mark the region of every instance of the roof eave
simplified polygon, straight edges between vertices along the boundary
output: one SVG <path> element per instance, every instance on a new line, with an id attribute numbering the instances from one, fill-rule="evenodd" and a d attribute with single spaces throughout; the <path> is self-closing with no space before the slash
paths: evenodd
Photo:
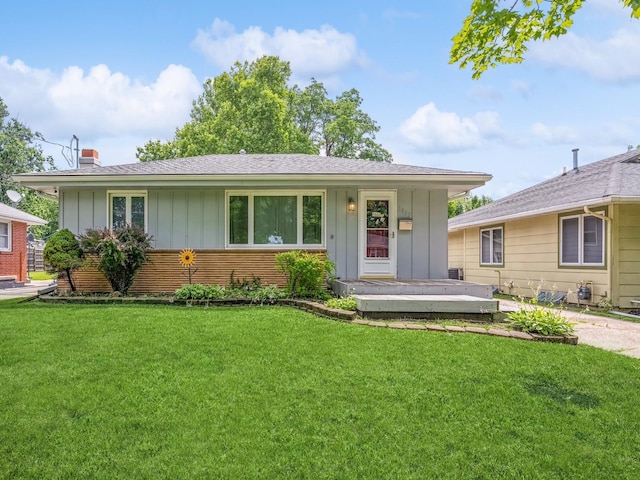
<path id="1" fill-rule="evenodd" d="M 543 209 L 539 209 L 513 214 L 486 218 L 449 226 L 448 231 L 451 232 L 484 225 L 528 218 L 541 215 L 561 212 L 566 210 L 581 209 L 584 207 L 591 207 L 615 203 L 632 203 L 640 201 L 640 197 L 602 197 L 597 198 L 548 207 Z"/>
<path id="2" fill-rule="evenodd" d="M 399 184 L 421 184 L 430 183 L 444 186 L 459 185 L 472 189 L 483 185 L 492 178 L 490 174 L 471 174 L 360 174 L 283 174 L 261 175 L 129 175 L 16 175 L 12 178 L 21 185 L 49 194 L 55 194 L 56 188 L 64 186 L 128 186 L 132 185 L 159 186 L 231 186 L 240 184 L 248 186 L 257 185 L 281 185 L 296 182 L 302 185 L 317 183 L 353 185 L 355 183 L 382 182 L 393 182 Z"/>

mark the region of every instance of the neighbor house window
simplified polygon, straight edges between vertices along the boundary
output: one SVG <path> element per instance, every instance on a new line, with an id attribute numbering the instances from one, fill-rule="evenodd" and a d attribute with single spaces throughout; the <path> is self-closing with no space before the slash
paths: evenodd
<path id="1" fill-rule="evenodd" d="M 572 265 L 579 266 L 583 265 L 604 266 L 604 252 L 605 224 L 603 219 L 589 215 L 576 215 L 562 218 L 560 224 L 560 265 Z"/>
<path id="2" fill-rule="evenodd" d="M 503 265 L 503 227 L 493 227 L 495 228 L 480 229 L 481 256 L 480 263 L 483 265 Z"/>
<path id="3" fill-rule="evenodd" d="M 10 251 L 11 247 L 10 236 L 11 235 L 10 222 L 0 221 L 0 251 Z"/>
<path id="4" fill-rule="evenodd" d="M 272 192 L 227 192 L 228 238 L 228 244 L 235 246 L 266 246 L 270 245 L 295 246 L 322 246 L 323 242 L 324 208 L 324 192 L 287 192 L 276 191 Z"/>
<path id="5" fill-rule="evenodd" d="M 109 192 L 108 196 L 109 208 L 109 224 L 111 229 L 121 228 L 127 225 L 135 225 L 140 227 L 146 231 L 147 192 Z"/>

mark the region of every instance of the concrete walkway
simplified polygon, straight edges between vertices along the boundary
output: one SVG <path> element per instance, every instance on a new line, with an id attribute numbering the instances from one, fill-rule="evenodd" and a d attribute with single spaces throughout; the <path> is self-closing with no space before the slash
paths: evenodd
<path id="1" fill-rule="evenodd" d="M 37 296 L 39 292 L 53 285 L 52 280 L 43 280 L 39 281 L 32 281 L 24 286 L 22 287 L 4 288 L 0 289 L 0 300 L 29 297 Z"/>
<path id="2" fill-rule="evenodd" d="M 635 323 L 631 321 L 626 321 L 579 312 L 559 310 L 569 321 L 576 324 L 574 327 L 579 343 L 589 345 L 640 359 L 640 323 Z M 520 308 L 520 303 L 501 299 L 499 303 L 501 311 L 505 312 L 514 311 Z"/>

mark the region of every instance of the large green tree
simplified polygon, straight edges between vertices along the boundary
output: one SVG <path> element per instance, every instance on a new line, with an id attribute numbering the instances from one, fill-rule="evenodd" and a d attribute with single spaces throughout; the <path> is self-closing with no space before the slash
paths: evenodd
<path id="1" fill-rule="evenodd" d="M 453 43 L 449 62 L 459 64 L 461 68 L 471 66 L 473 78 L 477 79 L 490 67 L 494 67 L 498 64 L 521 63 L 530 41 L 546 40 L 566 34 L 573 23 L 573 16 L 583 6 L 584 0 L 473 0 L 469 16 L 464 20 L 462 29 L 453 37 Z M 629 8 L 632 18 L 640 18 L 640 0 L 620 0 L 624 8 Z"/>
<path id="2" fill-rule="evenodd" d="M 205 81 L 202 94 L 194 101 L 190 121 L 176 131 L 174 139 L 167 142 L 152 140 L 137 150 L 137 158 L 144 161 L 218 153 L 237 153 L 242 150 L 248 153 L 316 153 L 324 152 L 328 155 L 391 161 L 391 155 L 374 140 L 379 127 L 361 108 L 362 100 L 358 91 L 353 89 L 343 93 L 334 100 L 329 98 L 323 84 L 314 80 L 304 89 L 288 86 L 291 72 L 289 63 L 272 56 L 264 56 L 252 62 L 235 63 L 230 71 Z"/>
<path id="3" fill-rule="evenodd" d="M 57 202 L 40 197 L 33 191 L 19 186 L 12 181 L 11 176 L 15 174 L 36 171 L 42 171 L 54 168 L 52 157 L 44 154 L 40 143 L 41 135 L 14 118 L 9 118 L 9 110 L 1 97 L 0 100 L 0 202 L 11 205 L 11 200 L 7 197 L 6 190 L 15 190 L 22 194 L 23 198 L 19 205 L 20 209 L 49 221 L 49 225 L 43 226 L 31 227 L 31 232 L 37 237 L 42 238 L 47 236 L 57 229 L 58 215 Z"/>
<path id="4" fill-rule="evenodd" d="M 462 214 L 487 204 L 492 203 L 492 199 L 484 195 L 480 197 L 476 195 L 473 195 L 449 201 L 448 204 L 448 219 Z"/>

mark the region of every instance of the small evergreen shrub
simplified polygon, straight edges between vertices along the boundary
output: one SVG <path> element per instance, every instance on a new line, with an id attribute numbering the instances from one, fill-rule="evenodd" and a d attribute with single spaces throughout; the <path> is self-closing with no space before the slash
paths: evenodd
<path id="1" fill-rule="evenodd" d="M 54 271 L 58 273 L 65 273 L 71 289 L 73 293 L 77 289 L 72 278 L 72 271 L 82 266 L 84 260 L 83 252 L 78 241 L 71 231 L 67 229 L 63 229 L 54 233 L 48 240 L 43 251 L 43 259 L 46 265 Z"/>
<path id="2" fill-rule="evenodd" d="M 327 307 L 350 311 L 355 311 L 357 307 L 356 300 L 350 296 L 348 297 L 332 298 L 326 301 L 325 304 Z"/>
<path id="3" fill-rule="evenodd" d="M 278 253 L 275 258 L 278 270 L 286 276 L 287 280 L 287 284 L 285 289 L 289 296 L 296 298 L 326 298 L 327 294 L 326 289 L 327 280 L 332 279 L 335 268 L 334 263 L 321 256 L 322 255 L 296 250 Z"/>

